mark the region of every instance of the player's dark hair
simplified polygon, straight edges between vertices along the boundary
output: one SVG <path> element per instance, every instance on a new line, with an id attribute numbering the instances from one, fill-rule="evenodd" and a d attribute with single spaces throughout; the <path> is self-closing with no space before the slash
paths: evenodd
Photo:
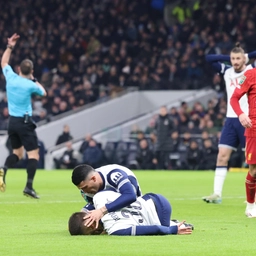
<path id="1" fill-rule="evenodd" d="M 33 67 L 33 62 L 31 60 L 27 59 L 26 59 L 22 61 L 20 65 L 20 70 L 22 74 L 27 76 L 28 75 L 32 73 Z"/>
<path id="2" fill-rule="evenodd" d="M 88 177 L 88 174 L 94 171 L 94 168 L 89 165 L 83 164 L 81 165 L 79 165 L 73 169 L 72 176 L 72 183 L 77 186 L 78 185 L 84 180 Z"/>
<path id="3" fill-rule="evenodd" d="M 68 227 L 70 235 L 74 236 L 75 235 L 99 235 L 103 232 L 104 228 L 104 227 L 101 221 L 99 221 L 99 224 L 97 229 L 93 230 L 91 228 L 84 226 L 84 217 L 88 214 L 85 212 L 74 212 L 70 217 L 68 223 Z"/>
<path id="4" fill-rule="evenodd" d="M 231 51 L 231 52 L 236 53 L 240 53 L 244 54 L 245 53 L 244 50 L 241 46 L 239 42 L 238 41 L 235 45 L 235 46 Z"/>
<path id="5" fill-rule="evenodd" d="M 76 212 L 71 215 L 68 222 L 68 226 L 70 235 L 83 235 L 83 221 L 84 223 L 83 217 L 87 214 L 83 212 Z"/>

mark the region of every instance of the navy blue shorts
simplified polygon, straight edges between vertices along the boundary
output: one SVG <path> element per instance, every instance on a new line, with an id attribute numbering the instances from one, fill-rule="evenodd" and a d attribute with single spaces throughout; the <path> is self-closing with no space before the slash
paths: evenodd
<path id="1" fill-rule="evenodd" d="M 219 143 L 219 147 L 222 146 L 230 148 L 234 150 L 236 150 L 239 145 L 240 145 L 243 150 L 245 147 L 245 138 L 244 133 L 245 129 L 244 128 L 241 124 L 238 118 L 226 118 L 226 119 L 223 129 L 222 127 L 221 135 Z"/>
<path id="2" fill-rule="evenodd" d="M 143 196 L 142 196 L 145 200 L 152 199 L 155 205 L 156 209 L 161 225 L 169 227 L 170 225 L 170 221 L 172 209 L 170 204 L 168 200 L 163 196 L 159 194 L 149 193 L 148 193 Z"/>

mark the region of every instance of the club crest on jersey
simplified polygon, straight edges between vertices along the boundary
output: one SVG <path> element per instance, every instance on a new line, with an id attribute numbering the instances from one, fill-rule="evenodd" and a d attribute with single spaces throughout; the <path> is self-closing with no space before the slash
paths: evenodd
<path id="1" fill-rule="evenodd" d="M 242 85 L 246 79 L 246 77 L 247 76 L 243 75 L 239 82 L 239 85 Z"/>
<path id="2" fill-rule="evenodd" d="M 110 177 L 113 182 L 117 184 L 118 182 L 123 176 L 120 172 L 116 172 L 112 173 Z"/>

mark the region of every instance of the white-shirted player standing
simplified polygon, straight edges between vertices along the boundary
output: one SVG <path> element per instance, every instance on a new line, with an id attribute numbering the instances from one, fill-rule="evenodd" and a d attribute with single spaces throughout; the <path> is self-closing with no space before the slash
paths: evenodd
<path id="1" fill-rule="evenodd" d="M 224 76 L 227 95 L 227 110 L 225 123 L 223 127 L 221 132 L 221 136 L 218 147 L 219 149 L 216 163 L 216 167 L 214 181 L 214 191 L 212 195 L 201 198 L 208 203 L 222 203 L 222 192 L 225 179 L 227 174 L 228 168 L 228 162 L 230 158 L 232 151 L 238 149 L 236 148 L 240 145 L 244 151 L 245 145 L 244 129 L 242 125 L 241 125 L 237 116 L 230 104 L 230 99 L 236 87 L 239 86 L 239 82 L 243 76 L 246 71 L 255 67 L 255 63 L 245 66 L 248 58 L 256 58 L 256 51 L 255 51 L 246 55 L 238 42 L 235 47 L 231 51 L 230 56 L 222 55 L 206 55 L 206 61 L 210 62 L 215 70 L 220 74 Z M 244 113 L 248 113 L 248 108 L 247 97 L 245 94 L 240 100 L 240 105 Z M 230 61 L 232 66 L 221 63 L 226 61 Z"/>

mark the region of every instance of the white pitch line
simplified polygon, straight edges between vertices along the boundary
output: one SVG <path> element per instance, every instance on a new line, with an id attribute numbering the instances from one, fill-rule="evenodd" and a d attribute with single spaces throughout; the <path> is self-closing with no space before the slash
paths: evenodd
<path id="1" fill-rule="evenodd" d="M 85 201 L 77 200 L 69 200 L 65 201 L 61 200 L 51 201 L 44 201 L 43 199 L 39 200 L 35 199 L 29 199 L 28 197 L 28 201 L 16 201 L 0 202 L 0 204 L 33 204 L 37 202 L 38 203 L 42 202 L 42 203 L 47 204 L 51 204 L 58 203 L 56 204 L 63 203 L 85 203 Z M 169 201 L 189 201 L 202 200 L 202 198 L 173 198 Z M 246 197 L 244 196 L 238 196 L 236 197 L 225 197 L 222 199 L 244 199 L 244 201 Z M 29 201 L 30 200 L 32 201 Z"/>
<path id="2" fill-rule="evenodd" d="M 0 204 L 29 204 L 40 203 L 40 198 L 39 200 L 37 199 L 31 199 L 33 198 L 27 200 L 32 200 L 30 201 L 20 201 L 4 202 L 0 202 Z M 79 200 L 75 201 L 76 200 L 68 201 L 63 201 L 59 200 L 55 201 L 45 201 L 41 200 L 41 202 L 48 204 L 61 203 L 83 203 L 83 201 L 77 201 Z M 85 200 L 84 203 L 86 203 Z"/>

